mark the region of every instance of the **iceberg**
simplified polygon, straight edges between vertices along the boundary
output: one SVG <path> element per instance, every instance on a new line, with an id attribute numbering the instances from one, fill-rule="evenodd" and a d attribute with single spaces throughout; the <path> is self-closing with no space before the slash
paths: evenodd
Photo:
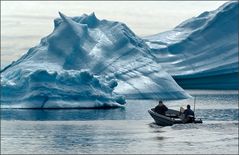
<path id="1" fill-rule="evenodd" d="M 61 13 L 59 13 L 61 17 L 54 20 L 54 29 L 52 33 L 42 39 L 38 45 L 29 49 L 27 53 L 20 58 L 4 68 L 1 72 L 1 108 L 88 108 L 111 107 L 116 107 L 124 105 L 127 99 L 182 99 L 190 97 L 174 80 L 156 61 L 156 57 L 152 54 L 150 49 L 141 38 L 137 37 L 125 24 L 119 22 L 97 19 L 94 13 L 88 15 L 84 14 L 77 17 L 68 17 Z"/>
<path id="2" fill-rule="evenodd" d="M 145 42 L 152 49 L 152 54 L 156 57 L 157 61 L 176 81 L 181 87 L 188 89 L 238 89 L 239 84 L 238 75 L 238 2 L 236 1 L 226 2 L 226 3 L 214 11 L 205 12 L 196 17 L 194 17 L 183 22 L 177 26 L 172 30 L 149 36 L 144 37 Z"/>

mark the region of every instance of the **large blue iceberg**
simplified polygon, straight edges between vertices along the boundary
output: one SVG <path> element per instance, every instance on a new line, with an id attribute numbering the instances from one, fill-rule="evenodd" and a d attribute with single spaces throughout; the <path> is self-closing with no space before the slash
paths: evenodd
<path id="1" fill-rule="evenodd" d="M 174 80 L 168 73 L 167 74 L 155 60 L 159 60 L 152 54 L 150 49 L 144 41 L 138 37 L 123 23 L 97 19 L 94 13 L 71 18 L 60 13 L 60 18 L 54 20 L 55 27 L 53 32 L 41 40 L 40 44 L 32 48 L 18 60 L 12 63 L 1 71 L 1 108 L 79 108 L 108 107 L 120 106 L 126 103 L 125 98 L 150 99 L 181 99 L 190 97 Z"/>
<path id="2" fill-rule="evenodd" d="M 170 31 L 165 32 L 150 36 L 144 38 L 147 44 L 151 47 L 152 53 L 156 58 L 158 63 L 170 74 L 171 74 L 178 84 L 184 88 L 201 89 L 238 89 L 239 86 L 238 73 L 238 2 L 234 1 L 230 2 L 227 2 L 216 10 L 202 13 L 198 16 L 185 21 Z"/>

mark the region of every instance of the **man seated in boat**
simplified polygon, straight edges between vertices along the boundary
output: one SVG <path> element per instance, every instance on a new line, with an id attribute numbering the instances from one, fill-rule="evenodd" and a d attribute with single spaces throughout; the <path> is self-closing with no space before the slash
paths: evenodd
<path id="1" fill-rule="evenodd" d="M 190 105 L 187 105 L 187 109 L 185 111 L 184 109 L 183 115 L 184 113 L 184 117 L 183 121 L 186 123 L 190 123 L 194 122 L 195 118 L 194 115 L 195 117 L 193 110 L 191 110 Z"/>
<path id="2" fill-rule="evenodd" d="M 154 109 L 155 112 L 162 115 L 165 115 L 165 113 L 168 109 L 163 103 L 162 101 L 159 101 L 159 103 Z"/>

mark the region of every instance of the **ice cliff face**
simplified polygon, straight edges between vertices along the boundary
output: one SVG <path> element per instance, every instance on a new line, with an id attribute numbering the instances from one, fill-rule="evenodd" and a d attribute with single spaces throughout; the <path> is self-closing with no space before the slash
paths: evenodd
<path id="1" fill-rule="evenodd" d="M 170 31 L 165 32 L 150 36 L 144 38 L 147 43 L 150 47 L 154 56 L 157 57 L 157 61 L 167 72 L 171 74 L 178 84 L 184 88 L 220 89 L 238 89 L 239 84 L 238 79 L 238 2 L 228 2 L 214 11 L 209 12 L 205 12 L 198 16 L 185 21 Z"/>
<path id="2" fill-rule="evenodd" d="M 188 96 L 177 84 L 170 75 L 165 72 L 155 60 L 155 56 L 151 54 L 149 47 L 139 38 L 123 23 L 97 19 L 94 14 L 70 18 L 60 13 L 61 18 L 55 19 L 54 23 L 55 27 L 53 32 L 49 35 L 41 40 L 40 44 L 32 48 L 22 57 L 5 68 L 1 72 L 1 101 L 2 107 L 23 108 L 80 108 L 84 107 L 88 108 L 93 107 L 119 106 L 125 104 L 125 100 L 124 96 L 128 98 L 161 99 L 174 99 L 187 98 Z"/>

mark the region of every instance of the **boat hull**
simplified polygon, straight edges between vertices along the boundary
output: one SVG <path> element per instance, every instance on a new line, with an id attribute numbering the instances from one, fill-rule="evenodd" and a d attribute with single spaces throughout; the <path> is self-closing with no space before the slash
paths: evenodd
<path id="1" fill-rule="evenodd" d="M 180 118 L 180 112 L 175 110 L 169 109 L 167 113 L 165 114 L 167 115 L 162 115 L 155 112 L 151 109 L 152 110 L 148 110 L 149 113 L 154 120 L 157 125 L 164 126 L 170 126 L 174 124 L 186 124 L 186 123 L 182 121 L 184 120 Z M 195 121 L 191 123 L 202 123 L 202 120 L 200 119 L 195 119 Z"/>

